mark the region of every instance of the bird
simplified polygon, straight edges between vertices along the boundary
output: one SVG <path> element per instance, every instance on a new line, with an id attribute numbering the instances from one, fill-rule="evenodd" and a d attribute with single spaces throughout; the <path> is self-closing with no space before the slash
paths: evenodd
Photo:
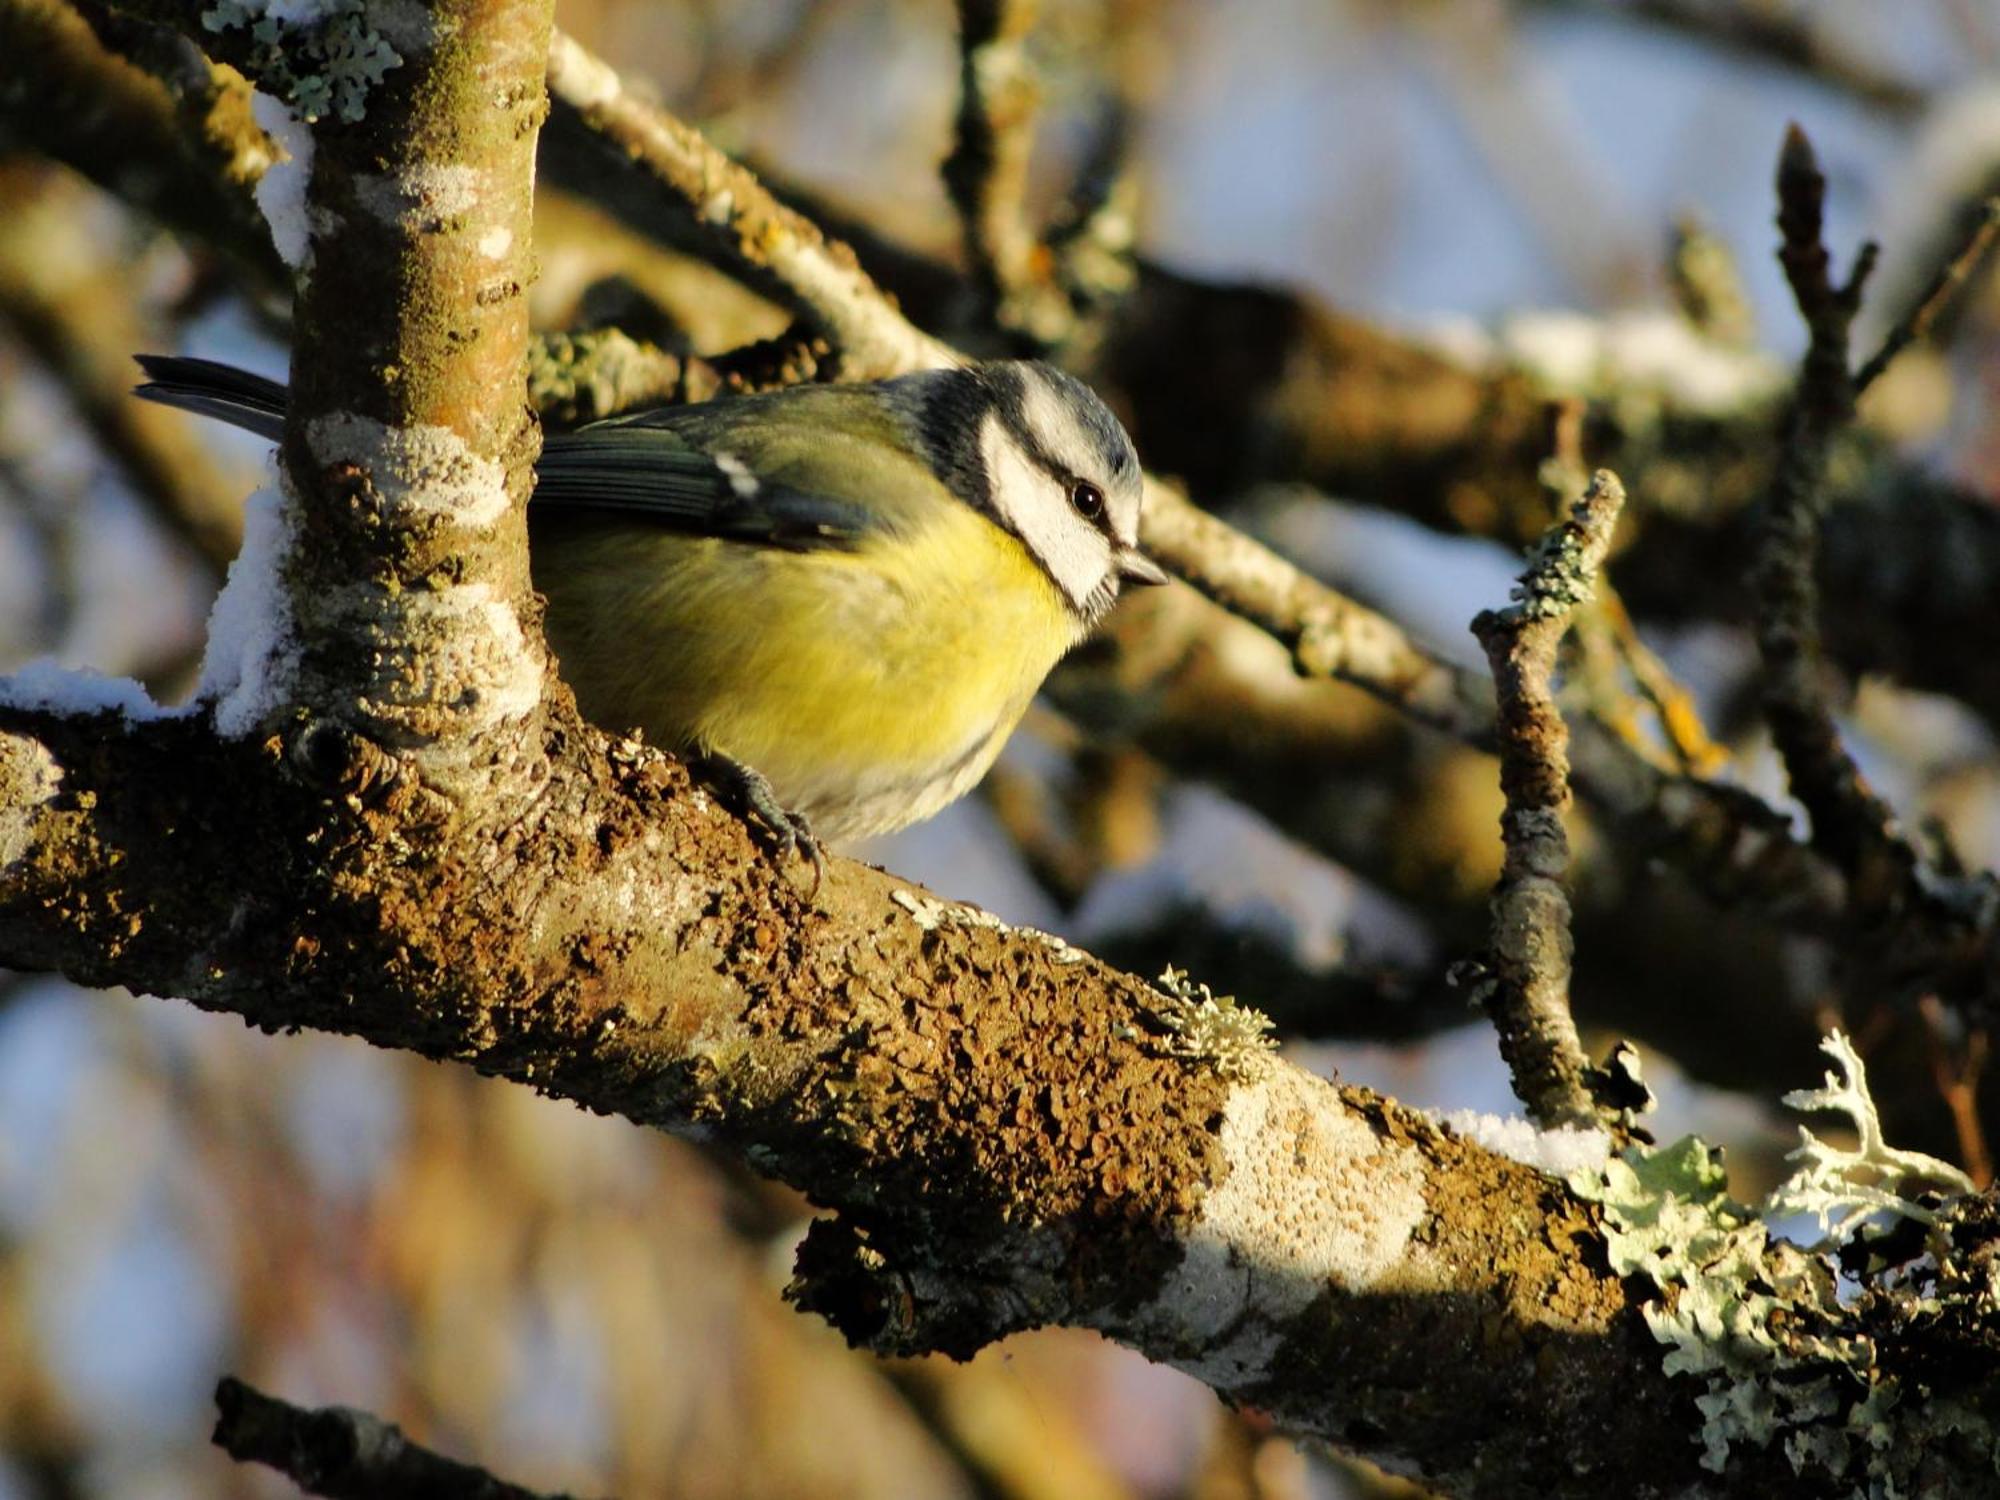
<path id="1" fill-rule="evenodd" d="M 545 633 L 584 717 L 612 733 L 633 731 L 686 757 L 786 847 L 821 867 L 821 845 L 892 832 L 929 817 L 971 789 L 989 768 L 1054 664 L 1099 623 L 1127 586 L 1164 584 L 1168 576 L 1138 545 L 1144 474 L 1128 434 L 1086 383 L 1042 361 L 997 360 L 945 366 L 869 383 L 800 386 L 628 413 L 545 437 L 528 512 L 531 577 L 546 601 Z M 279 440 L 288 393 L 282 384 L 208 359 L 141 354 L 141 397 Z"/>

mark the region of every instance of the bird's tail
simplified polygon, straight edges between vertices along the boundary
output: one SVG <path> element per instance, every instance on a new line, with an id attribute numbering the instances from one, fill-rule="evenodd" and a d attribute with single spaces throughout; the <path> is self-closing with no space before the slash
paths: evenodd
<path id="1" fill-rule="evenodd" d="M 222 363 L 197 358 L 141 354 L 135 357 L 149 379 L 134 390 L 139 398 L 220 420 L 275 442 L 281 439 L 288 394 L 285 385 Z"/>

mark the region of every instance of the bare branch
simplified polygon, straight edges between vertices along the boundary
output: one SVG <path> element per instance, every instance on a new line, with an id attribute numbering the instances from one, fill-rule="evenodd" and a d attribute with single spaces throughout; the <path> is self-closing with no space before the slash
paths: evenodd
<path id="1" fill-rule="evenodd" d="M 269 1027 L 312 1025 L 449 1057 L 645 1123 L 700 1134 L 800 1187 L 829 1210 L 802 1248 L 794 1297 L 881 1352 L 968 1352 L 1012 1330 L 1053 1321 L 1095 1327 L 1310 1432 L 1404 1454 L 1449 1483 L 1509 1474 L 1577 1494 L 1620 1488 L 1601 1465 L 1694 1477 L 1695 1445 L 1657 1414 L 1675 1407 L 1650 1336 L 1609 1268 L 1581 1271 L 1567 1248 L 1593 1217 L 1548 1178 L 1455 1141 L 1384 1099 L 1333 1088 L 1230 1038 L 1226 1010 L 1172 1032 L 1168 997 L 1043 935 L 1014 930 L 852 862 L 835 860 L 813 905 L 672 762 L 558 719 L 559 760 L 498 759 L 489 792 L 439 791 L 416 759 L 304 726 L 261 743 L 217 740 L 199 719 L 141 725 L 0 709 L 0 957 L 191 999 Z M 1488 1397 L 1555 1404 L 1534 1421 L 1467 1424 Z M 1604 1437 L 1576 1477 L 1577 1449 L 1541 1434 L 1590 1430 Z M 1446 1353 L 1490 1336 L 1497 1315 L 1509 1334 L 1477 1362 Z"/>
<path id="2" fill-rule="evenodd" d="M 307 1493 L 331 1500 L 396 1500 L 396 1496 L 432 1500 L 570 1500 L 566 1495 L 544 1495 L 504 1481 L 475 1466 L 452 1460 L 410 1441 L 399 1427 L 365 1411 L 347 1407 L 302 1408 L 264 1394 L 232 1376 L 221 1379 L 214 1395 L 219 1414 L 211 1440 L 234 1460 L 266 1465 L 285 1475 Z"/>
<path id="3" fill-rule="evenodd" d="M 942 168 L 944 182 L 959 215 L 972 278 L 980 296 L 985 317 L 1000 326 L 1056 334 L 1068 319 L 1067 303 L 1049 284 L 1050 257 L 1028 213 L 1025 198 L 1039 90 L 1027 60 L 1025 42 L 1036 18 L 1037 0 L 958 0 L 961 66 L 955 143 Z"/>
<path id="4" fill-rule="evenodd" d="M 68 164 L 102 187 L 182 233 L 223 249 L 263 288 L 289 288 L 290 280 L 243 180 L 231 174 L 255 161 L 265 137 L 238 107 L 242 96 L 219 97 L 200 114 L 208 132 L 198 147 L 190 144 L 179 108 L 167 87 L 106 47 L 81 15 L 61 0 L 0 0 L 0 54 L 9 60 L 0 85 L 0 139 L 26 146 Z"/>
<path id="5" fill-rule="evenodd" d="M 1142 518 L 1142 542 L 1150 554 L 1211 599 L 1270 633 L 1292 653 L 1296 668 L 1302 676 L 1343 681 L 1359 686 L 1431 728 L 1484 747 L 1491 746 L 1494 720 L 1490 685 L 1419 646 L 1392 620 L 1349 599 L 1311 577 L 1259 543 L 1198 508 L 1172 485 L 1149 483 Z"/>
<path id="6" fill-rule="evenodd" d="M 1890 330 L 1879 349 L 1852 376 L 1857 399 L 1907 346 L 1925 337 L 1936 320 L 1951 303 L 1984 260 L 2000 234 L 2000 197 L 1985 201 L 1964 243 L 1941 265 L 1912 308 Z"/>
<path id="7" fill-rule="evenodd" d="M 627 90 L 615 72 L 571 38 L 558 32 L 549 56 L 548 81 L 551 97 L 685 204 L 708 249 L 753 286 L 788 303 L 839 353 L 845 378 L 869 379 L 956 361 L 957 355 L 911 326 L 865 272 L 848 247 L 825 236 L 814 223 L 774 199 L 748 170 L 732 161 L 685 123 Z"/>
<path id="8" fill-rule="evenodd" d="M 1757 638 L 1765 665 L 1764 696 L 1774 735 L 1796 795 L 1811 817 L 1814 842 L 1851 871 L 1871 857 L 1887 858 L 1909 870 L 1915 854 L 1891 832 L 1892 814 L 1868 786 L 1843 745 L 1825 694 L 1825 662 L 1820 640 L 1816 569 L 1819 524 L 1824 511 L 1828 447 L 1835 431 L 1851 417 L 1855 390 L 1847 365 L 1848 335 L 1875 257 L 1873 244 L 1864 246 L 1846 283 L 1835 284 L 1822 236 L 1825 183 L 1808 138 L 1794 125 L 1787 133 L 1777 172 L 1782 263 L 1811 336 L 1768 504 L 1755 574 L 1759 599 Z"/>
<path id="9" fill-rule="evenodd" d="M 1489 659 L 1499 700 L 1498 730 L 1501 780 L 1507 803 L 1501 821 L 1506 858 L 1494 895 L 1491 952 L 1493 982 L 1486 998 L 1519 1097 L 1540 1125 L 1596 1126 L 1599 1115 L 1586 1081 L 1589 1066 L 1570 1015 L 1571 907 L 1566 884 L 1570 850 L 1562 816 L 1570 803 L 1568 732 L 1555 700 L 1552 681 L 1557 651 L 1575 606 L 1590 597 L 1594 578 L 1609 548 L 1625 492 L 1614 474 L 1600 470 L 1567 518 L 1547 534 L 1515 591 L 1516 605 L 1479 614 L 1471 625 Z"/>
<path id="10" fill-rule="evenodd" d="M 1856 386 L 1848 365 L 1849 334 L 1876 251 L 1864 244 L 1846 281 L 1835 282 L 1822 233 L 1826 182 L 1805 133 L 1792 126 L 1781 151 L 1777 176 L 1782 263 L 1810 335 L 1764 515 L 1754 577 L 1758 602 L 1756 636 L 1764 668 L 1762 689 L 1765 712 L 1794 794 L 1809 814 L 1812 840 L 1848 876 L 1855 926 L 1846 933 L 1846 951 L 1866 967 L 1898 984 L 1929 988 L 1939 979 L 1928 963 L 1908 968 L 1913 949 L 1950 962 L 1952 952 L 1982 951 L 1990 945 L 1997 894 L 1990 876 L 1950 882 L 1925 874 L 1917 851 L 1895 828 L 1894 814 L 1869 784 L 1843 743 L 1827 694 L 1816 569 L 1832 438 L 1852 417 Z M 1991 1005 L 1990 978 L 1962 974 L 1958 983 L 1945 982 L 1955 1000 Z"/>
<path id="11" fill-rule="evenodd" d="M 1148 551 L 1208 596 L 1272 634 L 1289 649 L 1301 674 L 1353 683 L 1423 723 L 1479 748 L 1495 748 L 1497 722 L 1491 682 L 1416 645 L 1396 623 L 1353 602 L 1161 485 L 1150 486 L 1141 535 Z M 1837 873 L 1790 838 L 1782 815 L 1737 788 L 1662 773 L 1612 734 L 1586 719 L 1572 747 L 1575 784 L 1588 801 L 1637 832 L 1641 848 L 1671 853 L 1700 888 L 1724 903 L 1747 900 L 1815 931 L 1836 921 L 1843 902 Z"/>

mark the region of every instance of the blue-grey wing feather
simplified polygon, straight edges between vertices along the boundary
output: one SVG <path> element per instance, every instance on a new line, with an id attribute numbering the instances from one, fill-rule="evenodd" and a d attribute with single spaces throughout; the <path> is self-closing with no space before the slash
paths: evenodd
<path id="1" fill-rule="evenodd" d="M 668 528 L 792 550 L 853 547 L 881 524 L 861 503 L 760 480 L 738 465 L 733 473 L 714 457 L 693 446 L 656 421 L 616 420 L 548 438 L 537 469 L 536 505 L 572 510 L 611 510 L 641 515 Z"/>

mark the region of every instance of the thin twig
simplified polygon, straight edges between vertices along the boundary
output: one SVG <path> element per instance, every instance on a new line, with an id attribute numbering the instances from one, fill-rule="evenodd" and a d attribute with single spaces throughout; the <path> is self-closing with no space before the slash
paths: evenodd
<path id="1" fill-rule="evenodd" d="M 1257 543 L 1197 510 L 1165 486 L 1154 486 L 1141 529 L 1147 549 L 1211 600 L 1266 632 L 1291 651 L 1294 669 L 1310 679 L 1347 681 L 1421 722 L 1479 748 L 1493 747 L 1496 711 L 1488 675 L 1459 669 L 1422 650 L 1393 623 L 1338 594 Z M 1836 930 L 1845 910 L 1844 884 L 1832 864 L 1793 838 L 1786 816 L 1743 788 L 1663 773 L 1592 718 L 1577 723 L 1571 752 L 1577 794 L 1617 828 L 1626 847 L 1646 860 L 1667 859 L 1708 899 L 1724 907 L 1742 906 L 1795 931 L 1826 935 Z M 1238 788 L 1234 794 L 1258 806 L 1259 792 Z"/>
<path id="2" fill-rule="evenodd" d="M 843 378 L 868 379 L 957 362 L 958 355 L 912 326 L 863 269 L 849 247 L 826 236 L 812 221 L 776 200 L 749 170 L 728 158 L 696 130 L 663 109 L 628 91 L 615 71 L 567 35 L 557 31 L 551 47 L 546 81 L 554 103 L 573 111 L 592 132 L 684 203 L 708 253 L 751 285 L 791 307 L 838 353 Z"/>
<path id="3" fill-rule="evenodd" d="M 1905 348 L 1924 337 L 1939 316 L 1948 307 L 2000 237 L 2000 197 L 1985 201 L 1965 243 L 1942 265 L 1910 311 L 1891 328 L 1878 351 L 1865 362 L 1853 377 L 1854 392 L 1858 398 Z"/>
<path id="4" fill-rule="evenodd" d="M 1142 515 L 1142 543 L 1150 554 L 1208 598 L 1263 630 L 1287 648 L 1301 677 L 1346 682 L 1399 709 L 1411 719 L 1482 750 L 1496 747 L 1497 717 L 1492 685 L 1485 675 L 1454 665 L 1413 641 L 1401 626 L 1305 573 L 1260 543 L 1200 510 L 1167 485 L 1151 483 Z M 1825 931 L 1838 921 L 1844 899 L 1837 871 L 1790 836 L 1784 815 L 1742 788 L 1663 773 L 1592 718 L 1578 724 L 1571 751 L 1576 789 L 1598 810 L 1625 825 L 1648 854 L 1670 854 L 1705 893 L 1724 904 L 1748 903 L 1809 930 Z"/>
<path id="5" fill-rule="evenodd" d="M 1775 744 L 1786 765 L 1792 792 L 1809 814 L 1813 841 L 1859 882 L 1863 900 L 1892 899 L 1911 883 L 1917 861 L 1913 850 L 1893 830 L 1893 813 L 1868 784 L 1843 743 L 1825 692 L 1826 673 L 1815 572 L 1826 497 L 1829 446 L 1852 415 L 1856 388 L 1848 366 L 1849 337 L 1865 281 L 1876 259 L 1873 243 L 1864 245 L 1846 281 L 1836 284 L 1822 236 L 1826 183 L 1809 140 L 1796 125 L 1788 129 L 1777 172 L 1781 262 L 1810 335 L 1762 523 L 1754 576 L 1758 601 L 1756 633 L 1764 668 L 1763 701 Z"/>
<path id="6" fill-rule="evenodd" d="M 1570 803 L 1568 733 L 1551 688 L 1556 655 L 1574 608 L 1589 597 L 1624 502 L 1624 488 L 1610 471 L 1599 471 L 1567 520 L 1550 529 L 1515 589 L 1516 604 L 1477 615 L 1472 626 L 1491 663 L 1499 704 L 1500 775 L 1507 806 L 1501 820 L 1506 856 L 1494 896 L 1490 955 L 1493 980 L 1486 997 L 1519 1098 L 1541 1125 L 1597 1125 L 1598 1113 L 1587 1083 L 1589 1066 L 1571 1018 L 1568 993 L 1572 951 L 1570 899 L 1565 883 L 1570 853 L 1562 816 Z"/>
<path id="7" fill-rule="evenodd" d="M 1608 579 L 1599 578 L 1595 596 L 1572 622 L 1575 653 L 1582 659 L 1574 676 L 1595 716 L 1636 754 L 1668 769 L 1704 775 L 1718 769 L 1727 758 L 1708 741 L 1690 697 L 1640 639 L 1635 625 Z M 1592 476 L 1582 453 L 1587 404 L 1572 397 L 1553 403 L 1553 452 L 1541 467 L 1540 478 L 1551 494 L 1556 515 L 1565 514 L 1585 492 Z M 1669 754 L 1662 751 L 1645 729 L 1643 712 L 1651 711 Z"/>
<path id="8" fill-rule="evenodd" d="M 1639 634 L 1637 626 L 1622 599 L 1606 580 L 1602 586 L 1597 609 L 1641 698 L 1650 706 L 1679 769 L 1696 776 L 1711 776 L 1721 771 L 1729 761 L 1729 752 L 1711 738 L 1693 696 Z"/>
<path id="9" fill-rule="evenodd" d="M 338 1500 L 562 1500 L 567 1496 L 549 1496 L 503 1481 L 480 1468 L 446 1458 L 409 1440 L 398 1427 L 367 1412 L 345 1407 L 301 1408 L 264 1394 L 232 1377 L 223 1377 L 214 1393 L 219 1415 L 211 1440 L 237 1461 L 262 1463 L 283 1473 L 307 1493 Z"/>
<path id="10" fill-rule="evenodd" d="M 1292 653 L 1295 668 L 1302 676 L 1352 683 L 1436 730 L 1490 749 L 1495 720 L 1490 689 L 1483 679 L 1419 646 L 1398 624 L 1309 576 L 1256 541 L 1205 512 L 1168 485 L 1149 482 L 1142 518 L 1142 541 L 1147 552 L 1216 603 L 1267 631 Z"/>
<path id="11" fill-rule="evenodd" d="M 1858 384 L 1848 365 L 1850 334 L 1877 248 L 1865 243 L 1845 281 L 1835 282 L 1823 236 L 1826 183 L 1809 140 L 1795 125 L 1788 130 L 1776 175 L 1781 262 L 1810 335 L 1760 526 L 1753 576 L 1757 605 L 1755 632 L 1763 667 L 1762 704 L 1792 792 L 1809 816 L 1812 843 L 1841 870 L 1849 886 L 1847 950 L 1895 984 L 1941 989 L 1954 1004 L 1975 996 L 1990 1005 L 1993 984 L 1975 955 L 1990 945 L 2000 889 L 1989 874 L 1957 879 L 1924 863 L 1843 743 L 1828 696 L 1816 572 L 1832 442 L 1852 417 Z M 1939 299 L 1927 294 L 1907 323 L 1918 333 Z"/>

